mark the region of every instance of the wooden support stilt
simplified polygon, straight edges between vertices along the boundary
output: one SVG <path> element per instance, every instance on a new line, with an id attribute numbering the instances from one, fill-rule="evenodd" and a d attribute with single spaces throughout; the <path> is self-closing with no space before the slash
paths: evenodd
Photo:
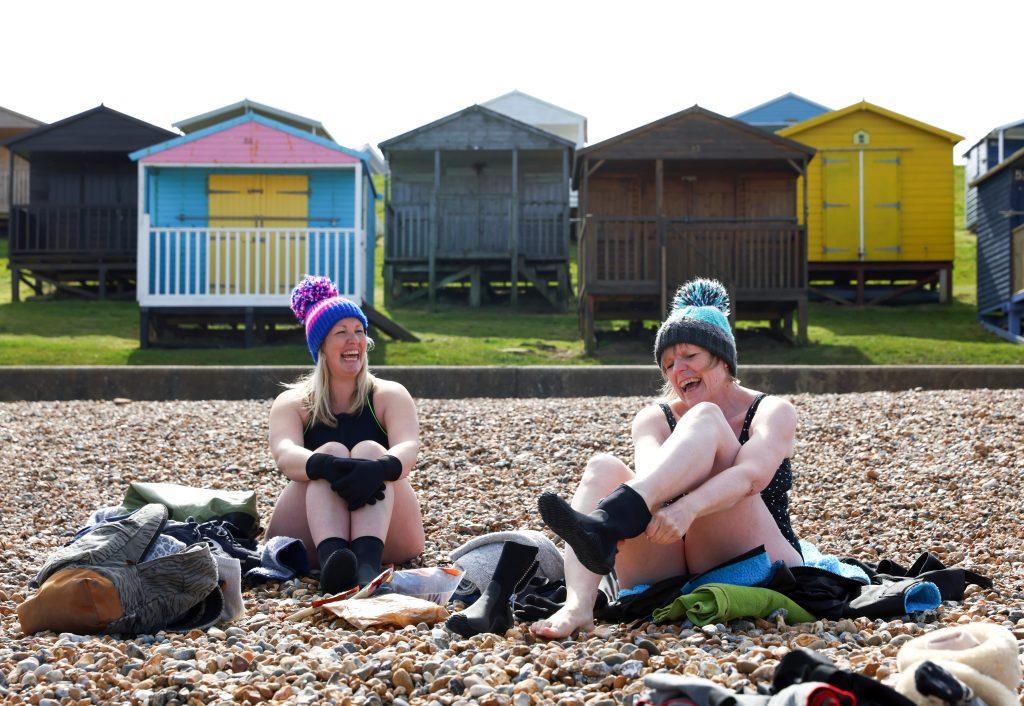
<path id="1" fill-rule="evenodd" d="M 481 305 L 481 266 L 473 266 L 470 276 L 470 305 L 474 308 L 479 308 Z"/>
<path id="2" fill-rule="evenodd" d="M 20 269 L 16 267 L 12 267 L 11 286 L 11 298 L 14 303 L 20 302 L 20 289 L 21 273 Z"/>
<path id="3" fill-rule="evenodd" d="M 150 311 L 148 307 L 140 308 L 139 342 L 140 349 L 148 349 L 150 344 L 149 338 L 150 328 Z"/>
<path id="4" fill-rule="evenodd" d="M 797 303 L 797 340 L 800 345 L 807 345 L 808 341 L 808 302 L 806 297 L 801 297 Z"/>
<path id="5" fill-rule="evenodd" d="M 596 352 L 597 345 L 594 321 L 594 302 L 592 296 L 586 296 L 581 302 L 582 321 L 584 350 L 587 355 L 591 355 Z"/>

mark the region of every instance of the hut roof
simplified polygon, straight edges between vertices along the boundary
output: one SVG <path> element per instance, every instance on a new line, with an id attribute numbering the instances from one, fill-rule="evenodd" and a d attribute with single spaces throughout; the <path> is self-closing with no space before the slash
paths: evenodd
<path id="1" fill-rule="evenodd" d="M 333 140 L 331 136 L 319 121 L 247 99 L 195 116 L 178 121 L 172 126 L 187 134 L 195 132 L 212 126 L 216 124 L 248 114 L 257 114 L 271 119 L 277 122 L 292 126 L 318 136 Z"/>
<path id="2" fill-rule="evenodd" d="M 93 153 L 102 152 L 127 154 L 132 151 L 175 136 L 175 133 L 102 105 L 16 136 L 3 143 L 13 152 L 27 158 L 34 153 Z"/>
<path id="3" fill-rule="evenodd" d="M 474 105 L 379 143 L 380 149 L 386 153 L 395 149 L 422 150 L 477 150 L 538 149 L 575 148 L 574 142 L 480 105 Z"/>
<path id="4" fill-rule="evenodd" d="M 805 159 L 815 155 L 815 149 L 695 105 L 687 109 L 581 149 L 578 155 L 599 159 L 650 159 L 727 160 Z M 581 168 L 577 159 L 577 169 Z"/>
<path id="5" fill-rule="evenodd" d="M 249 113 L 186 135 L 177 137 L 133 152 L 128 155 L 131 160 L 157 164 L 250 165 L 283 164 L 288 166 L 362 163 L 370 174 L 368 158 L 365 153 L 344 147 L 330 140 L 253 113 Z"/>
<path id="6" fill-rule="evenodd" d="M 34 129 L 46 125 L 43 122 L 0 106 L 0 129 Z"/>
<path id="7" fill-rule="evenodd" d="M 830 108 L 793 93 L 789 92 L 746 110 L 732 117 L 752 125 L 763 126 L 786 126 L 797 123 L 830 111 Z"/>
<path id="8" fill-rule="evenodd" d="M 979 176 L 968 185 L 974 187 L 994 176 L 1024 158 L 1024 148 L 1021 148 L 1009 156 L 1001 162 L 987 171 L 983 174 Z"/>
<path id="9" fill-rule="evenodd" d="M 862 111 L 871 112 L 920 130 L 927 132 L 946 139 L 955 144 L 962 141 L 964 137 L 903 115 L 866 101 L 862 101 L 849 106 L 814 117 L 779 131 L 778 134 L 787 137 L 792 136 L 851 114 Z"/>

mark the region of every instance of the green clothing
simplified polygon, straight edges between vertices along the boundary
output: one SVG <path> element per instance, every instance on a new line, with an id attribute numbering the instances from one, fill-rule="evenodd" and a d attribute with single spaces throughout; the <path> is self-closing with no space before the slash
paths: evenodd
<path id="1" fill-rule="evenodd" d="M 777 610 L 783 609 L 787 610 L 786 621 L 790 624 L 815 621 L 815 617 L 786 596 L 770 589 L 718 583 L 709 583 L 701 586 L 690 594 L 679 596 L 670 604 L 653 612 L 655 623 L 675 622 L 687 618 L 697 626 L 728 621 L 739 618 L 767 617 Z"/>
<path id="2" fill-rule="evenodd" d="M 127 511 L 133 511 L 151 503 L 157 503 L 168 507 L 171 520 L 184 521 L 191 516 L 200 523 L 217 516 L 235 512 L 245 513 L 257 519 L 255 491 L 232 491 L 197 488 L 168 483 L 131 482 L 121 506 Z"/>

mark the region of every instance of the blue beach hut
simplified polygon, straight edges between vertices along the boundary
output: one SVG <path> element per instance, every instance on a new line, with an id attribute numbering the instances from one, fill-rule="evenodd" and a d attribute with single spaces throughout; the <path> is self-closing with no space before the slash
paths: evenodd
<path id="1" fill-rule="evenodd" d="M 1001 163 L 1008 157 L 1024 147 L 1024 120 L 1019 120 L 993 129 L 984 137 L 969 148 L 965 154 L 965 227 L 970 228 L 975 224 L 977 217 L 977 188 L 970 184 Z"/>
<path id="2" fill-rule="evenodd" d="M 1013 342 L 1024 343 L 1020 323 L 1024 315 L 1024 147 L 968 184 L 976 190 L 976 215 L 970 228 L 977 236 L 977 296 L 979 321 L 986 328 L 996 334 Z"/>
<path id="3" fill-rule="evenodd" d="M 737 114 L 733 118 L 770 132 L 774 132 L 825 113 L 831 112 L 831 109 L 794 93 L 790 92 Z"/>

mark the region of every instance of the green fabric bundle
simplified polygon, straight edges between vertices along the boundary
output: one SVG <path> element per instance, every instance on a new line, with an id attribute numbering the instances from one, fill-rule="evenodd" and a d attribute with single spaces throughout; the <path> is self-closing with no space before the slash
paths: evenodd
<path id="1" fill-rule="evenodd" d="M 656 623 L 676 622 L 688 617 L 697 627 L 715 623 L 723 623 L 740 618 L 765 618 L 781 608 L 787 610 L 786 621 L 790 624 L 815 621 L 815 617 L 786 596 L 770 589 L 718 583 L 709 583 L 701 586 L 692 593 L 680 596 L 670 604 L 653 612 L 653 618 Z"/>
<path id="2" fill-rule="evenodd" d="M 244 513 L 258 519 L 255 491 L 232 491 L 197 488 L 170 483 L 131 482 L 121 506 L 127 511 L 133 511 L 151 503 L 158 503 L 168 508 L 171 520 L 185 521 L 189 516 L 200 522 L 231 513 Z"/>

